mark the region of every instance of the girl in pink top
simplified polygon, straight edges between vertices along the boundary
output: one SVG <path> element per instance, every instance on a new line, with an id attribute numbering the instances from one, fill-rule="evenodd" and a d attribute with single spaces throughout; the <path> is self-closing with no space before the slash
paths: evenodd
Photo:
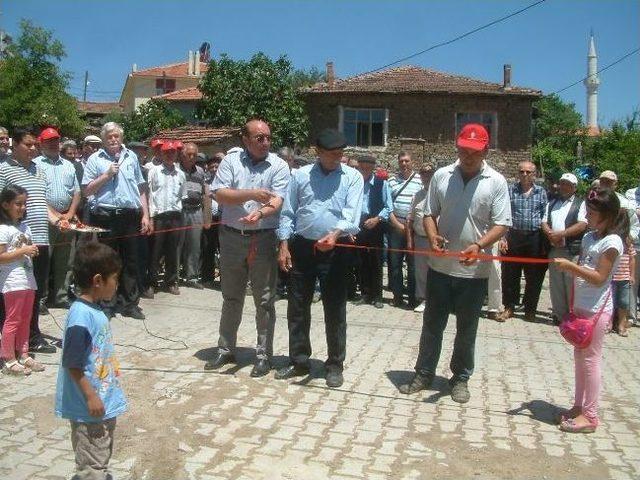
<path id="1" fill-rule="evenodd" d="M 601 385 L 601 368 L 603 343 L 606 331 L 609 327 L 613 313 L 613 301 L 611 293 L 612 277 L 623 249 L 623 243 L 617 229 L 621 216 L 626 215 L 626 211 L 620 209 L 620 203 L 614 191 L 603 189 L 594 189 L 588 195 L 586 203 L 588 225 L 592 230 L 583 237 L 579 262 L 576 264 L 565 258 L 554 258 L 554 267 L 574 275 L 574 311 L 578 316 L 586 318 L 594 317 L 598 312 L 602 312 L 594 327 L 592 340 L 589 346 L 582 349 L 574 347 L 575 375 L 575 399 L 572 408 L 563 412 L 559 417 L 561 430 L 572 433 L 593 433 L 598 425 L 598 415 L 597 411 Z"/>

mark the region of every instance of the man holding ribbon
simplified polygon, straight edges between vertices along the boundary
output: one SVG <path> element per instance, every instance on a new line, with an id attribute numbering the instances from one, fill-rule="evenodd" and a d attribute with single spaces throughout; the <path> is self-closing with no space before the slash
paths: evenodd
<path id="1" fill-rule="evenodd" d="M 490 264 L 485 261 L 478 261 L 477 254 L 491 254 L 491 246 L 503 236 L 512 223 L 508 186 L 504 177 L 487 164 L 489 137 L 485 128 L 478 124 L 466 124 L 457 137 L 458 160 L 451 165 L 437 170 L 430 184 L 424 211 L 424 224 L 430 244 L 435 253 L 460 252 L 459 256 L 432 256 L 427 277 L 427 301 L 414 377 L 410 383 L 400 386 L 401 393 L 410 394 L 429 388 L 434 378 L 442 347 L 443 333 L 451 311 L 456 317 L 456 334 L 450 366 L 453 375 L 449 381 L 452 399 L 459 403 L 467 403 L 470 397 L 467 383 L 473 372 L 475 343 L 480 312 L 486 295 Z"/>
<path id="2" fill-rule="evenodd" d="M 364 183 L 363 176 L 353 168 L 340 162 L 347 142 L 341 132 L 327 128 L 319 134 L 316 142 L 318 159 L 313 165 L 307 165 L 294 171 L 285 200 L 278 230 L 280 245 L 279 263 L 281 269 L 289 273 L 289 300 L 287 313 L 289 332 L 289 350 L 290 364 L 276 373 L 276 379 L 285 379 L 308 374 L 311 351 L 310 332 L 311 314 L 310 310 L 316 279 L 319 279 L 324 312 L 328 358 L 325 363 L 327 387 L 337 388 L 343 384 L 343 365 L 346 355 L 346 324 L 347 272 L 352 263 L 353 249 L 336 246 L 336 244 L 352 243 L 352 237 L 358 233 L 362 212 L 363 190 Z"/>

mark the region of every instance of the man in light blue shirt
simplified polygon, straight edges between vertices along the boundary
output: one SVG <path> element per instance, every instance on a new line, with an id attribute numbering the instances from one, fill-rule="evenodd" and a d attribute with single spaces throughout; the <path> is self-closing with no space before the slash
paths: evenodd
<path id="1" fill-rule="evenodd" d="M 138 243 L 137 234 L 149 234 L 152 230 L 149 217 L 146 184 L 136 155 L 122 144 L 124 132 L 121 126 L 114 122 L 108 122 L 100 129 L 104 147 L 90 156 L 85 167 L 82 182 L 83 196 L 87 198 L 90 206 L 89 223 L 110 230 L 99 235 L 99 240 L 108 244 L 119 253 L 123 265 L 117 294 L 114 300 L 103 304 L 108 318 L 116 313 L 138 319 L 145 319 L 144 315 L 138 305 L 140 294 L 137 259 Z"/>
<path id="2" fill-rule="evenodd" d="M 290 274 L 288 312 L 290 365 L 278 371 L 275 378 L 282 379 L 308 374 L 311 351 L 310 334 L 310 309 L 316 278 L 320 281 L 329 358 L 325 361 L 327 386 L 335 388 L 343 384 L 343 365 L 346 355 L 346 307 L 347 293 L 346 276 L 353 254 L 353 249 L 340 247 L 336 244 L 348 243 L 359 231 L 363 193 L 363 177 L 357 170 L 340 163 L 346 143 L 344 136 L 338 131 L 328 129 L 321 132 L 317 140 L 318 161 L 294 171 L 283 206 L 278 233 L 280 244 L 279 265 Z"/>
<path id="3" fill-rule="evenodd" d="M 205 370 L 215 370 L 235 360 L 233 352 L 236 346 L 237 331 L 241 321 L 247 283 L 249 279 L 256 310 L 256 327 L 257 331 L 256 360 L 250 376 L 255 377 L 263 376 L 270 372 L 275 320 L 275 298 L 277 279 L 277 245 L 276 230 L 279 215 L 290 177 L 289 167 L 285 161 L 269 151 L 271 144 L 271 132 L 268 124 L 261 120 L 254 119 L 247 122 L 242 131 L 242 141 L 246 149 L 227 154 L 218 168 L 210 189 L 217 201 L 222 207 L 222 227 L 220 231 L 220 271 L 223 301 L 219 331 L 218 350 L 216 356 L 205 364 Z"/>
<path id="4" fill-rule="evenodd" d="M 43 301 L 56 308 L 69 308 L 70 304 L 67 295 L 70 279 L 70 259 L 75 246 L 74 239 L 76 234 L 68 228 L 68 222 L 74 218 L 80 202 L 80 188 L 74 164 L 60 156 L 60 137 L 57 131 L 51 128 L 47 128 L 40 134 L 40 147 L 43 154 L 35 159 L 34 163 L 44 172 L 47 186 L 46 197 L 50 212 L 56 219 L 56 225 L 49 224 L 49 268 L 51 289 L 48 288 L 49 281 L 44 286 Z"/>

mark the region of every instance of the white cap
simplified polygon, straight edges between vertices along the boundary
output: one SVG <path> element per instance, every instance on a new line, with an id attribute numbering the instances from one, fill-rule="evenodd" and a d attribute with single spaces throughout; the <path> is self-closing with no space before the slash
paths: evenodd
<path id="1" fill-rule="evenodd" d="M 613 181 L 617 181 L 618 179 L 616 173 L 610 170 L 605 170 L 600 174 L 599 178 L 602 179 L 607 179 Z"/>
<path id="2" fill-rule="evenodd" d="M 577 185 L 578 182 L 577 178 L 574 174 L 570 173 L 565 173 L 560 177 L 559 181 L 566 181 L 573 184 L 573 185 Z"/>
<path id="3" fill-rule="evenodd" d="M 89 135 L 84 138 L 84 143 L 102 143 L 102 141 L 99 136 L 93 135 Z"/>

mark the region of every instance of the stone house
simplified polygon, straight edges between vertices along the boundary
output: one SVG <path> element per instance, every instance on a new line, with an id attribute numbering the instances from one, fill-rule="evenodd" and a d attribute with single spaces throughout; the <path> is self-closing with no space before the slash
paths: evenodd
<path id="1" fill-rule="evenodd" d="M 409 151 L 417 161 L 433 159 L 438 165 L 449 163 L 456 157 L 454 141 L 460 129 L 467 123 L 475 122 L 485 125 L 490 135 L 490 163 L 509 176 L 513 175 L 520 160 L 531 160 L 532 126 L 532 103 L 542 95 L 539 90 L 511 85 L 511 67 L 505 64 L 503 84 L 498 84 L 413 66 L 404 66 L 342 79 L 335 78 L 332 63 L 327 63 L 327 81 L 305 88 L 304 94 L 311 127 L 310 136 L 311 141 L 323 128 L 337 128 L 346 135 L 351 152 L 368 152 L 374 154 L 384 163 L 391 164 L 400 150 Z"/>
<path id="2" fill-rule="evenodd" d="M 224 153 L 232 147 L 242 146 L 242 143 L 239 128 L 229 127 L 221 127 L 217 128 L 192 125 L 189 125 L 173 129 L 165 130 L 158 132 L 154 137 L 174 140 L 178 140 L 184 143 L 191 142 L 195 143 L 198 147 L 199 151 L 209 155 L 220 152 Z"/>

